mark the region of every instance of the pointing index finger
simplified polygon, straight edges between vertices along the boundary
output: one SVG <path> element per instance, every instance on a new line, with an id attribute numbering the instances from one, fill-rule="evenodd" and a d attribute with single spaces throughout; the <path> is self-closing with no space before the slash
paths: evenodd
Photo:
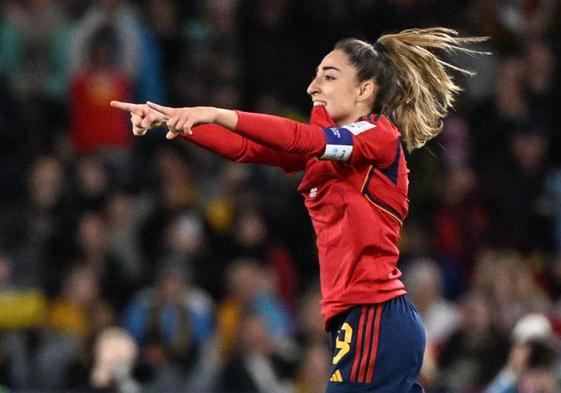
<path id="1" fill-rule="evenodd" d="M 149 101 L 148 100 L 147 104 L 150 108 L 159 112 L 165 115 L 171 116 L 173 111 L 173 108 L 167 107 L 153 103 Z"/>
<path id="2" fill-rule="evenodd" d="M 123 110 L 130 112 L 141 113 L 142 111 L 142 105 L 118 101 L 111 101 L 110 105 L 115 108 Z"/>

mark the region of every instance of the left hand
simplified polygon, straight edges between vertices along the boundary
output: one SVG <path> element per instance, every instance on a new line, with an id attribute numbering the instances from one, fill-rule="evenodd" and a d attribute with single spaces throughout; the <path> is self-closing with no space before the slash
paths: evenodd
<path id="1" fill-rule="evenodd" d="M 165 120 L 168 131 L 166 135 L 166 139 L 173 139 L 179 135 L 182 134 L 192 135 L 192 127 L 199 124 L 211 123 L 215 122 L 218 116 L 218 109 L 211 107 L 193 107 L 175 108 L 159 105 L 151 102 L 147 102 L 147 105 L 152 109 L 164 115 Z"/>

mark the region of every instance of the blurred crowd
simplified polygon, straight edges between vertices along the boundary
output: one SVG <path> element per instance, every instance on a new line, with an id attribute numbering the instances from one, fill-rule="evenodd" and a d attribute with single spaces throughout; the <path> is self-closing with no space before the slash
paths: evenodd
<path id="1" fill-rule="evenodd" d="M 4 0 L 0 2 L 0 367 L 0 392 L 126 392 L 320 393 L 326 388 L 331 360 L 319 308 L 318 272 L 312 228 L 296 188 L 300 176 L 287 176 L 277 169 L 230 163 L 183 141 L 165 141 L 163 129 L 133 140 L 127 116 L 108 106 L 110 99 L 139 102 L 149 100 L 172 106 L 209 105 L 269 113 L 306 121 L 311 105 L 305 91 L 317 65 L 338 39 L 351 36 L 374 41 L 380 34 L 412 27 L 444 26 L 458 29 L 462 35 L 484 35 L 492 38 L 475 49 L 492 52 L 492 56 L 449 56 L 448 60 L 478 73 L 474 78 L 456 77 L 465 90 L 444 123 L 443 135 L 409 156 L 411 212 L 402 231 L 400 264 L 409 293 L 422 316 L 427 330 L 427 352 L 421 379 L 428 393 L 552 393 L 561 391 L 561 128 L 561 0 L 135 0 Z"/>

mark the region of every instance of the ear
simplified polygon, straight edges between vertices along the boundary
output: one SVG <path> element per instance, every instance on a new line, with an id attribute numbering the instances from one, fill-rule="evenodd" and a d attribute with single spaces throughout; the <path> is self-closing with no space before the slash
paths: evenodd
<path id="1" fill-rule="evenodd" d="M 357 94 L 356 98 L 357 102 L 362 102 L 366 101 L 373 100 L 375 92 L 376 87 L 374 81 L 370 79 L 362 82 L 361 81 L 358 87 Z"/>

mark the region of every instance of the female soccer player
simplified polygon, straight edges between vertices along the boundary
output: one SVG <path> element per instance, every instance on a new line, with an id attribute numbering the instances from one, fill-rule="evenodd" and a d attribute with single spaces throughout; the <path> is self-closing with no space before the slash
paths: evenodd
<path id="1" fill-rule="evenodd" d="M 408 172 L 402 141 L 409 152 L 422 146 L 442 130 L 442 120 L 460 89 L 446 71 L 446 66 L 465 73 L 469 72 L 444 62 L 430 50 L 475 52 L 464 47 L 466 43 L 483 41 L 476 37 L 458 37 L 455 31 L 443 28 L 405 30 L 396 34 L 383 35 L 373 44 L 352 38 L 339 41 L 319 65 L 315 76 L 307 90 L 314 103 L 310 125 L 274 116 L 208 107 L 172 108 L 151 103 L 139 104 L 112 102 L 113 106 L 130 112 L 134 135 L 143 135 L 149 128 L 165 125 L 170 139 L 180 135 L 189 141 L 235 161 L 279 166 L 289 173 L 303 170 L 305 174 L 298 188 L 303 196 L 317 236 L 322 297 L 321 309 L 332 344 L 333 360 L 327 392 L 373 392 L 382 393 L 423 392 L 416 380 L 421 368 L 425 344 L 424 330 L 418 314 L 408 298 L 397 267 L 400 230 L 408 211 Z"/>

